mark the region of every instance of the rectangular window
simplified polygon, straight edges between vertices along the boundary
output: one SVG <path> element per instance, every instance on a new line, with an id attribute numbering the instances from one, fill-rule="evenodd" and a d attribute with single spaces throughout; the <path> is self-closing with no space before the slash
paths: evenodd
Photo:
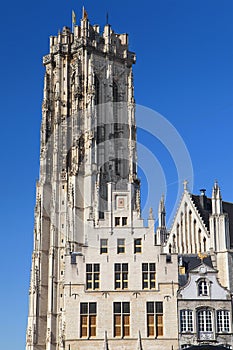
<path id="1" fill-rule="evenodd" d="M 127 224 L 127 217 L 122 217 L 122 226 L 126 226 Z"/>
<path id="2" fill-rule="evenodd" d="M 114 302 L 113 309 L 114 307 L 114 337 L 118 337 L 122 338 L 125 337 L 130 336 L 130 303 L 128 302 Z"/>
<path id="3" fill-rule="evenodd" d="M 229 311 L 225 310 L 218 310 L 217 313 L 217 332 L 220 333 L 229 333 L 230 331 L 230 318 Z"/>
<path id="4" fill-rule="evenodd" d="M 140 238 L 136 238 L 138 239 L 134 239 L 134 254 L 139 253 L 143 252 L 142 251 L 142 239 Z"/>
<path id="5" fill-rule="evenodd" d="M 117 254 L 125 253 L 125 239 L 117 239 Z"/>
<path id="6" fill-rule="evenodd" d="M 107 254 L 108 252 L 108 239 L 100 239 L 100 254 Z"/>
<path id="7" fill-rule="evenodd" d="M 193 311 L 191 310 L 181 310 L 180 313 L 180 326 L 181 332 L 193 332 Z"/>
<path id="8" fill-rule="evenodd" d="M 156 285 L 156 278 L 155 263 L 142 263 L 142 289 L 155 289 Z"/>
<path id="9" fill-rule="evenodd" d="M 163 303 L 161 302 L 147 302 L 147 336 L 150 337 L 154 337 L 163 336 Z"/>
<path id="10" fill-rule="evenodd" d="M 89 290 L 94 290 L 99 289 L 100 277 L 100 264 L 86 264 L 86 289 Z"/>
<path id="11" fill-rule="evenodd" d="M 83 338 L 89 338 L 96 337 L 96 316 L 97 312 L 96 303 L 80 303 L 80 337 Z"/>
<path id="12" fill-rule="evenodd" d="M 200 340 L 204 340 L 208 339 L 209 340 L 213 340 L 214 338 L 213 325 L 212 316 L 213 318 L 212 311 L 207 309 L 206 309 L 202 309 L 198 311 L 197 316 L 198 335 L 198 339 Z"/>
<path id="13" fill-rule="evenodd" d="M 115 266 L 115 289 L 127 289 L 128 287 L 128 264 L 126 263 L 116 263 Z"/>
<path id="14" fill-rule="evenodd" d="M 120 217 L 115 217 L 115 226 L 120 226 Z"/>

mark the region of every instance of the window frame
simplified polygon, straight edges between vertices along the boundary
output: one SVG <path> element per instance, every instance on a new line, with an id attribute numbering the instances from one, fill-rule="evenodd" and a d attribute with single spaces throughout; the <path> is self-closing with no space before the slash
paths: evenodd
<path id="1" fill-rule="evenodd" d="M 92 338 L 96 338 L 97 332 L 97 303 L 95 302 L 81 302 L 80 305 L 80 338 L 84 338 L 87 339 Z M 91 311 L 91 306 L 94 306 L 94 312 Z M 83 311 L 82 308 L 83 310 L 86 306 L 86 312 Z M 86 330 L 85 334 L 83 334 L 85 329 Z M 84 322 L 85 319 L 85 324 Z"/>
<path id="2" fill-rule="evenodd" d="M 216 327 L 217 333 L 222 334 L 226 334 L 230 333 L 230 310 L 220 309 L 216 311 Z"/>
<path id="3" fill-rule="evenodd" d="M 163 302 L 161 301 L 147 301 L 146 304 L 146 318 L 147 322 L 146 327 L 146 333 L 148 338 L 156 338 L 164 336 L 164 321 Z"/>
<path id="4" fill-rule="evenodd" d="M 113 337 L 116 338 L 121 338 L 130 337 L 130 302 L 113 302 Z M 119 309 L 119 311 L 117 311 L 117 306 Z"/>
<path id="5" fill-rule="evenodd" d="M 208 280 L 204 278 L 197 280 L 197 288 L 198 296 L 205 297 L 210 295 L 210 286 Z"/>
<path id="6" fill-rule="evenodd" d="M 137 254 L 142 253 L 142 238 L 135 238 L 134 241 L 134 254 Z M 136 242 L 139 241 L 141 242 Z"/>
<path id="7" fill-rule="evenodd" d="M 193 310 L 187 309 L 183 309 L 181 310 L 180 311 L 180 332 L 183 333 L 193 333 L 194 331 L 194 315 Z"/>
<path id="8" fill-rule="evenodd" d="M 108 240 L 109 239 L 104 238 L 100 239 L 100 252 L 101 256 L 103 254 L 108 254 Z M 103 244 L 104 242 L 105 240 L 105 244 Z"/>
<path id="9" fill-rule="evenodd" d="M 118 238 L 117 241 L 117 254 L 124 254 L 125 252 L 125 238 Z"/>
<path id="10" fill-rule="evenodd" d="M 100 264 L 98 263 L 87 263 L 86 266 L 86 290 L 99 290 L 100 288 Z"/>
<path id="11" fill-rule="evenodd" d="M 114 266 L 114 289 L 117 290 L 123 290 L 128 289 L 128 284 L 129 270 L 128 266 L 129 267 L 128 263 L 115 263 Z"/>
<path id="12" fill-rule="evenodd" d="M 142 289 L 145 290 L 149 290 L 156 289 L 156 264 L 155 262 L 152 262 L 148 263 L 142 263 Z M 147 270 L 145 269 L 146 267 L 147 265 Z M 147 287 L 144 285 L 147 284 Z"/>

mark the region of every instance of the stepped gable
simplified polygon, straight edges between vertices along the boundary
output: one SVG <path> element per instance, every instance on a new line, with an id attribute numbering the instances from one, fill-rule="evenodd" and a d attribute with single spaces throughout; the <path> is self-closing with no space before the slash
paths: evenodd
<path id="1" fill-rule="evenodd" d="M 211 199 L 206 197 L 206 201 L 204 209 L 201 203 L 201 197 L 200 195 L 196 195 L 192 194 L 191 196 L 193 201 L 201 216 L 208 230 L 209 230 L 209 217 L 212 211 L 212 204 Z"/>
<path id="2" fill-rule="evenodd" d="M 201 202 L 201 195 L 197 195 L 191 194 L 191 197 L 196 207 L 208 230 L 209 230 L 209 216 L 211 215 L 212 211 L 212 202 L 211 198 L 205 197 L 206 201 L 205 200 L 205 204 L 204 208 Z M 227 213 L 229 218 L 230 242 L 231 248 L 233 248 L 233 203 L 227 202 L 222 201 L 223 211 L 223 213 Z"/>

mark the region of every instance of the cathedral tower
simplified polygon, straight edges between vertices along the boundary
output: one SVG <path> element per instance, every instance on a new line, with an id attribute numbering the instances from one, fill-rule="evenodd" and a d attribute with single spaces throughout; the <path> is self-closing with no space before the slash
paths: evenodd
<path id="1" fill-rule="evenodd" d="M 31 276 L 26 350 L 91 349 L 135 349 L 137 345 L 149 349 L 156 343 L 161 350 L 177 345 L 177 329 L 164 322 L 166 313 L 168 322 L 176 325 L 176 304 L 175 299 L 178 279 L 176 261 L 161 252 L 161 247 L 155 242 L 153 217 L 148 218 L 148 227 L 144 227 L 140 212 L 140 183 L 137 177 L 135 108 L 132 66 L 135 62 L 135 54 L 128 51 L 128 34 L 116 34 L 108 23 L 101 33 L 98 25 L 91 26 L 85 9 L 80 24 L 75 26 L 73 31 L 66 27 L 56 36 L 50 38 L 50 53 L 42 59 L 45 67 L 44 90 L 42 109 L 40 166 L 40 178 L 37 184 L 35 215 L 34 244 Z"/>

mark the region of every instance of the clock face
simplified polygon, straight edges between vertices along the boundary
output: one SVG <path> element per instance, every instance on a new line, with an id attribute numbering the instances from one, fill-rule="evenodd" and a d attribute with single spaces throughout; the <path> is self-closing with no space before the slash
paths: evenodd
<path id="1" fill-rule="evenodd" d="M 125 204 L 125 199 L 121 197 L 119 199 L 118 197 L 117 206 L 119 208 L 124 208 Z"/>

